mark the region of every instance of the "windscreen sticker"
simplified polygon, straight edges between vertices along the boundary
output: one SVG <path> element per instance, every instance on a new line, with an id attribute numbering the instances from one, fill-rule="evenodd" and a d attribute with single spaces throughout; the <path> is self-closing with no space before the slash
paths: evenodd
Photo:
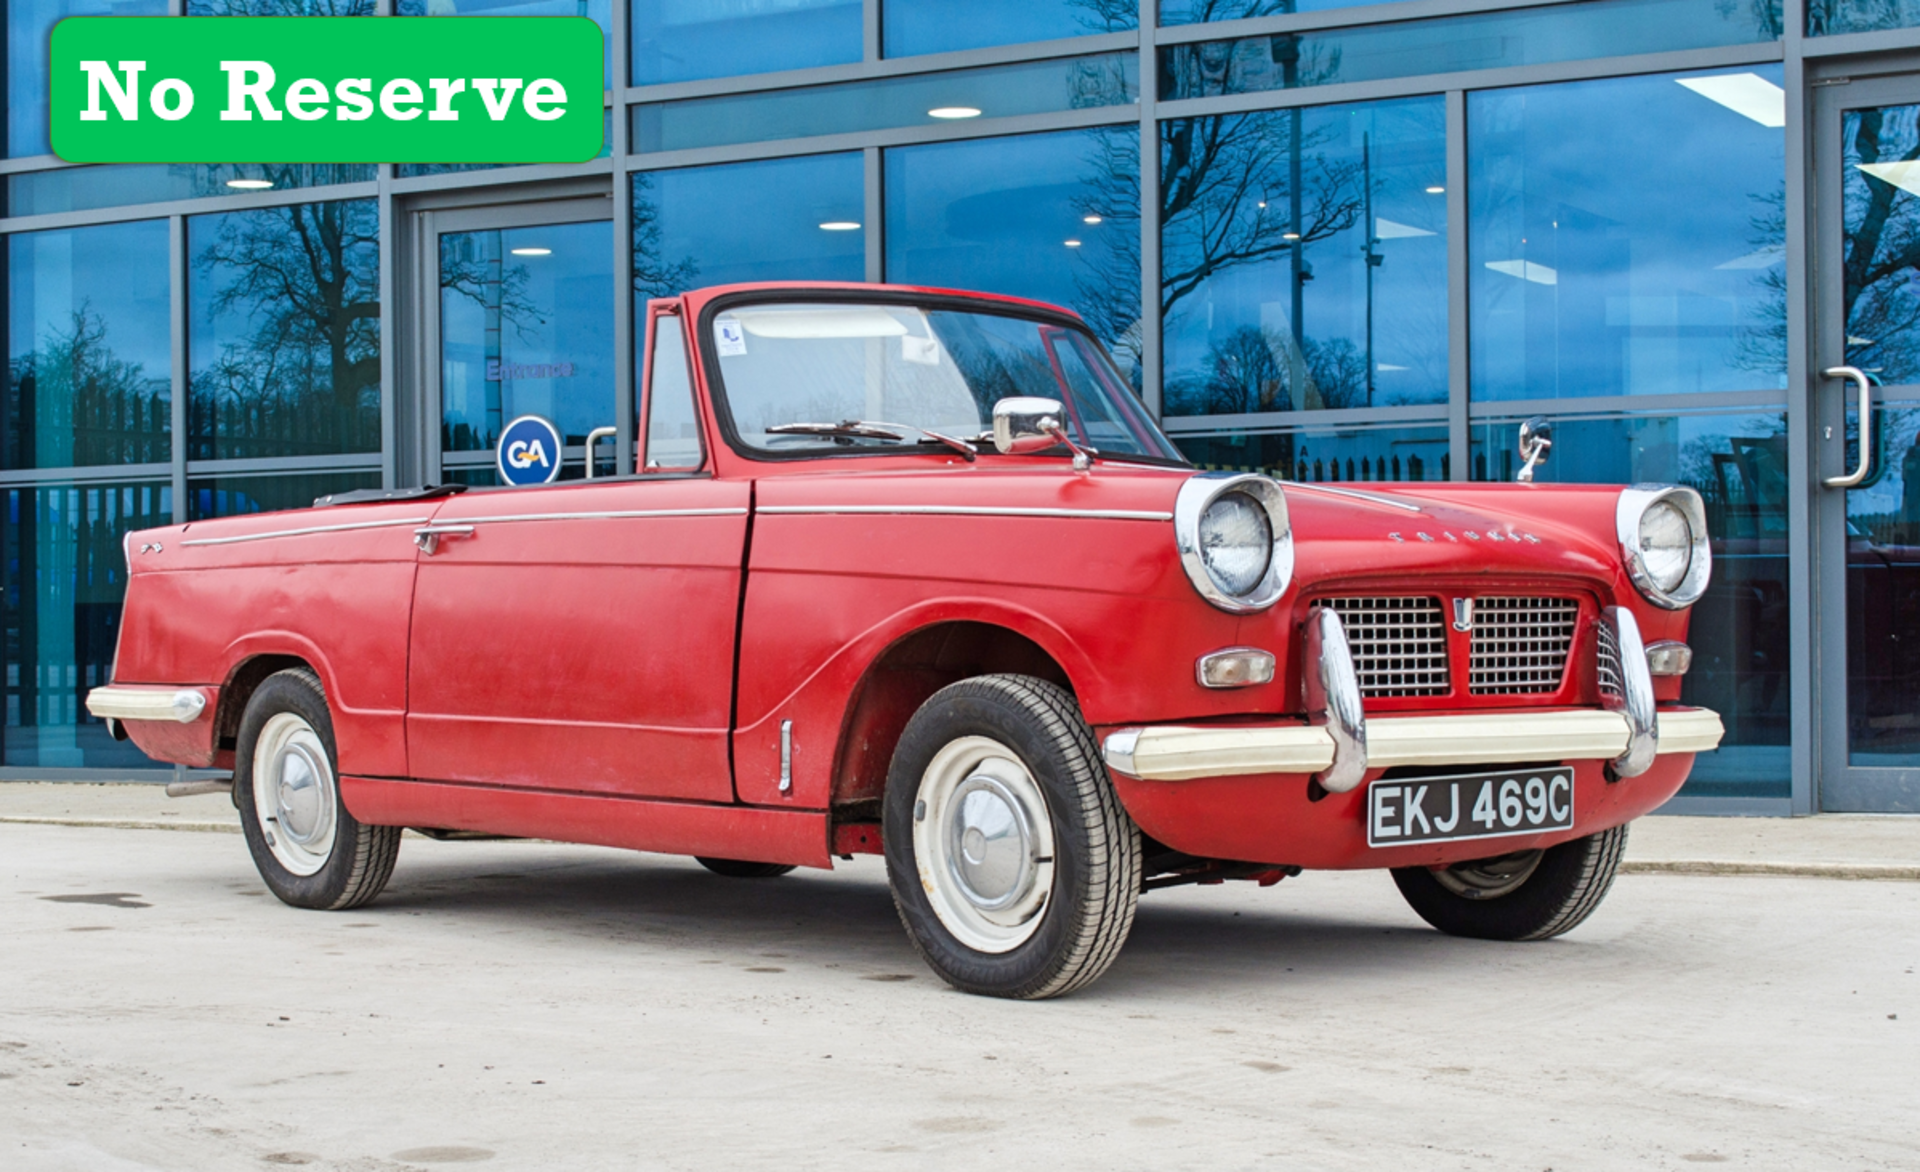
<path id="1" fill-rule="evenodd" d="M 940 345 L 938 339 L 933 337 L 920 337 L 909 334 L 901 337 L 903 359 L 908 362 L 936 366 L 940 363 Z"/>
<path id="2" fill-rule="evenodd" d="M 737 319 L 722 319 L 715 324 L 715 338 L 717 351 L 720 356 L 737 356 L 746 354 L 746 345 L 743 326 Z"/>

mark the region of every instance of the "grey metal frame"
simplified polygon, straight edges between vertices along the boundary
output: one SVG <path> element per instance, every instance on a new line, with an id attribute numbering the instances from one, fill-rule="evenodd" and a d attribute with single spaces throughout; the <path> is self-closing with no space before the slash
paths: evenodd
<path id="1" fill-rule="evenodd" d="M 864 2 L 861 62 L 744 77 L 650 86 L 628 86 L 629 24 L 625 3 L 615 0 L 610 34 L 616 73 L 606 99 L 613 114 L 609 156 L 576 166 L 527 166 L 405 179 L 383 164 L 374 182 L 0 219 L 0 234 L 151 218 L 169 219 L 174 456 L 168 465 L 0 472 L 0 485 L 144 478 L 171 479 L 184 518 L 188 477 L 273 468 L 378 470 L 389 487 L 438 476 L 439 418 L 420 378 L 425 326 L 419 277 L 421 213 L 459 206 L 517 203 L 584 179 L 613 194 L 619 458 L 626 467 L 634 455 L 630 174 L 640 171 L 849 150 L 863 151 L 866 277 L 886 277 L 882 151 L 889 146 L 1102 126 L 1137 125 L 1140 136 L 1142 369 L 1148 406 L 1158 413 L 1163 364 L 1159 318 L 1158 123 L 1170 118 L 1435 94 L 1446 98 L 1449 337 L 1448 403 L 1427 407 L 1291 414 L 1283 418 L 1202 417 L 1168 422 L 1174 431 L 1259 427 L 1445 426 L 1455 480 L 1469 477 L 1473 427 L 1540 409 L 1566 419 L 1613 413 L 1779 410 L 1788 416 L 1791 534 L 1789 569 L 1793 744 L 1790 800 L 1695 799 L 1675 805 L 1699 812 L 1805 814 L 1820 806 L 1815 777 L 1833 775 L 1831 735 L 1823 735 L 1818 695 L 1845 695 L 1817 600 L 1844 598 L 1830 553 L 1839 505 L 1818 489 L 1814 471 L 1830 462 L 1813 439 L 1819 422 L 1837 410 L 1811 377 L 1821 360 L 1811 313 L 1828 299 L 1810 296 L 1820 256 L 1831 256 L 1814 183 L 1823 164 L 1816 118 L 1832 82 L 1841 77 L 1920 72 L 1920 28 L 1805 38 L 1805 0 L 1783 0 L 1784 37 L 1778 42 L 1413 77 L 1173 102 L 1159 100 L 1154 54 L 1161 46 L 1545 6 L 1578 0 L 1409 0 L 1210 24 L 1157 28 L 1157 0 L 1140 0 L 1138 31 L 895 59 L 882 57 L 881 0 Z M 1474 403 L 1469 394 L 1466 95 L 1471 90 L 1771 62 L 1784 63 L 1787 97 L 1786 176 L 1789 381 L 1786 391 L 1723 395 Z M 299 461 L 186 462 L 186 215 L 368 196 L 379 200 L 383 451 Z M 998 65 L 1124 50 L 1141 52 L 1139 108 L 1119 107 L 643 155 L 631 151 L 628 112 L 636 104 Z M 52 156 L 0 160 L 0 177 L 68 167 Z M 1920 388 L 1890 388 L 1882 398 L 1920 401 Z"/>

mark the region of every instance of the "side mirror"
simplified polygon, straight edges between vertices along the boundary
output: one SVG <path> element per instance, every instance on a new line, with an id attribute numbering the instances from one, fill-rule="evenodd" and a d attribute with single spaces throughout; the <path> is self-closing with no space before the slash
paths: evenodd
<path id="1" fill-rule="evenodd" d="M 1527 483 L 1533 481 L 1534 468 L 1546 462 L 1552 443 L 1552 424 L 1543 417 L 1535 416 L 1520 423 L 1518 435 L 1518 451 L 1524 463 L 1516 476 L 1517 481 Z"/>
<path id="2" fill-rule="evenodd" d="M 1020 396 L 1001 399 L 993 406 L 993 441 L 999 453 L 1013 455 L 1039 452 L 1059 446 L 1062 429 L 1060 420 L 1065 410 L 1060 400 L 1041 397 Z"/>

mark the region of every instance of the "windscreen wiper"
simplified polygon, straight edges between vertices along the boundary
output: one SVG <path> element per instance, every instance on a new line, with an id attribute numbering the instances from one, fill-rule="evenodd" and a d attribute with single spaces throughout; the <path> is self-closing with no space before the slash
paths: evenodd
<path id="1" fill-rule="evenodd" d="M 899 423 L 847 420 L 838 423 L 796 422 L 765 427 L 767 434 L 814 435 L 830 438 L 861 438 L 883 440 L 899 443 L 905 442 L 912 436 L 919 436 L 913 443 L 936 443 L 948 447 L 970 462 L 977 460 L 977 449 L 966 441 L 926 429 Z"/>

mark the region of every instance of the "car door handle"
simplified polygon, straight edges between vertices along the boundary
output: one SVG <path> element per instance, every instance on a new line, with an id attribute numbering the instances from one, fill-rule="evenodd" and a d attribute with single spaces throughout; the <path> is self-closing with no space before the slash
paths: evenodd
<path id="1" fill-rule="evenodd" d="M 416 547 L 425 555 L 431 557 L 436 553 L 440 540 L 445 539 L 471 536 L 475 531 L 475 525 L 429 525 L 413 529 L 413 537 Z"/>
<path id="2" fill-rule="evenodd" d="M 1852 380 L 1858 388 L 1859 440 L 1856 468 L 1844 475 L 1824 478 L 1822 483 L 1829 488 L 1851 488 L 1862 483 L 1871 470 L 1872 451 L 1871 384 L 1866 374 L 1857 368 L 1849 366 L 1839 366 L 1823 370 L 1822 377 Z"/>

